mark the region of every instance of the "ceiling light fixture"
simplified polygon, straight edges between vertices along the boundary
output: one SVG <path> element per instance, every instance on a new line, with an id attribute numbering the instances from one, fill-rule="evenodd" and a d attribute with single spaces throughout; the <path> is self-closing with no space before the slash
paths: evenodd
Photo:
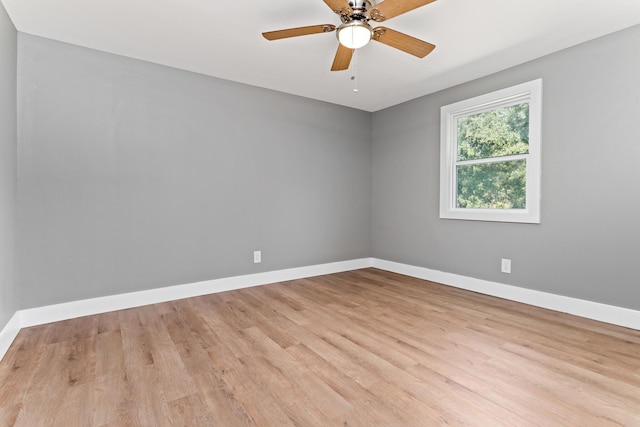
<path id="1" fill-rule="evenodd" d="M 353 20 L 341 25 L 337 30 L 337 37 L 340 43 L 344 46 L 351 49 L 357 49 L 363 47 L 371 40 L 373 33 L 372 28 L 367 23 L 360 20 Z"/>

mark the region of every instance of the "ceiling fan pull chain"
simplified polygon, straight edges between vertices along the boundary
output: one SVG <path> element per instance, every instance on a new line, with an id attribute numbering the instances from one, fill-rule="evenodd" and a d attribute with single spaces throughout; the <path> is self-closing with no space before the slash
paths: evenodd
<path id="1" fill-rule="evenodd" d="M 354 54 L 354 58 L 353 65 L 354 71 L 352 77 L 351 75 L 351 80 L 355 81 L 354 82 L 354 85 L 353 92 L 356 93 L 358 92 L 357 83 L 357 76 L 358 66 L 357 68 L 358 62 L 358 51 L 359 50 L 355 49 Z"/>

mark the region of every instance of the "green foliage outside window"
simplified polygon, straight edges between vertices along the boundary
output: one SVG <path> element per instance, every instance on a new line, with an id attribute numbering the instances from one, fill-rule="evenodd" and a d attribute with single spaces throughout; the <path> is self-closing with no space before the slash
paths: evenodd
<path id="1" fill-rule="evenodd" d="M 529 153 L 529 103 L 522 103 L 482 113 L 461 117 L 457 121 L 457 161 L 466 163 L 456 165 L 457 183 L 457 199 L 456 203 L 458 208 L 499 209 L 526 209 L 526 161 L 522 159 L 511 159 L 505 156 L 515 156 Z M 473 162 L 473 160 L 492 159 L 488 162 Z"/>

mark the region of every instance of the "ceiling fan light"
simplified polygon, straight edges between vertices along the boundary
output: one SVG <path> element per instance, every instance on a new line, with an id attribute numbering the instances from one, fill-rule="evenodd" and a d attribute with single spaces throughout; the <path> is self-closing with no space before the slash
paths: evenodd
<path id="1" fill-rule="evenodd" d="M 363 47 L 371 40 L 372 34 L 372 28 L 366 23 L 358 20 L 354 20 L 342 25 L 338 28 L 337 35 L 339 42 L 344 46 L 351 49 L 357 49 Z"/>

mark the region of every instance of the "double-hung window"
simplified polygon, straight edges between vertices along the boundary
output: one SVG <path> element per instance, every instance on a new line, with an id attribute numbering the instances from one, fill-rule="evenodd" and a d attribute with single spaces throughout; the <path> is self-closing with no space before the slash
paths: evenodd
<path id="1" fill-rule="evenodd" d="M 535 223 L 540 223 L 540 151 L 542 96 L 542 81 L 540 79 L 441 107 L 440 218 L 474 220 Z"/>

